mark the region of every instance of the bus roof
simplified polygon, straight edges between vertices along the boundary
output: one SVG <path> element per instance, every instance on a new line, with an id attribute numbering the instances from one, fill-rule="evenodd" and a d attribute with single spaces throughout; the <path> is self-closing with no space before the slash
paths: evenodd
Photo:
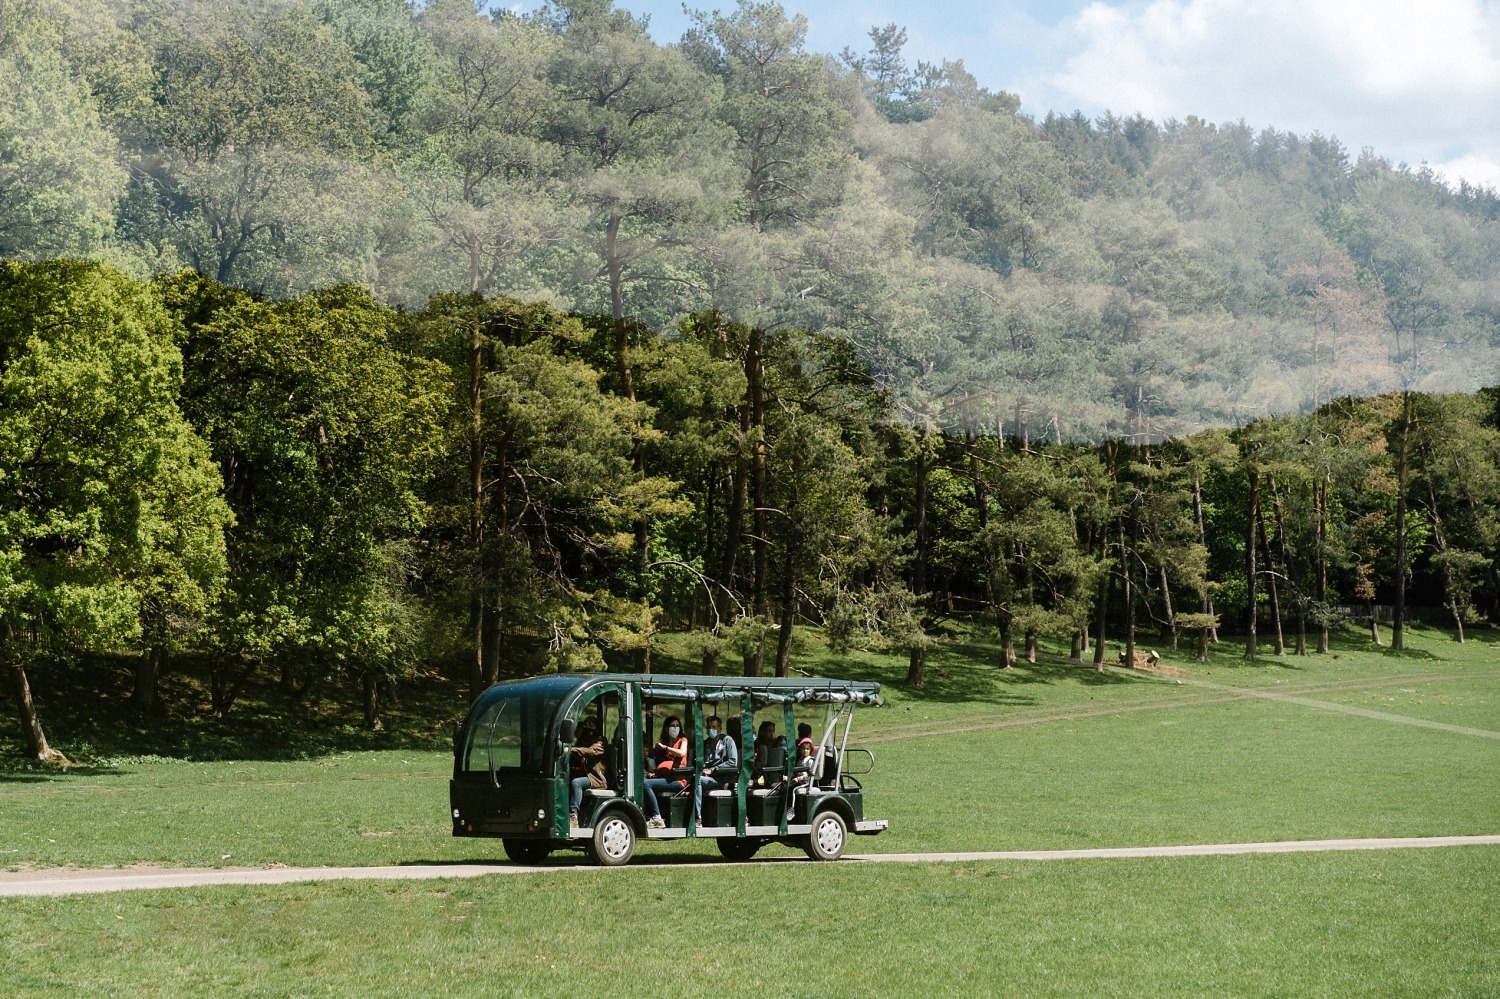
<path id="1" fill-rule="evenodd" d="M 810 702 L 851 702 L 871 704 L 882 704 L 878 682 L 844 680 L 828 678 L 720 677 L 696 675 L 604 673 L 557 673 L 499 683 L 490 688 L 534 685 L 541 690 L 559 694 L 599 682 L 640 684 L 646 696 L 666 696 L 688 700 L 732 700 L 747 693 L 755 700 L 763 703 Z"/>

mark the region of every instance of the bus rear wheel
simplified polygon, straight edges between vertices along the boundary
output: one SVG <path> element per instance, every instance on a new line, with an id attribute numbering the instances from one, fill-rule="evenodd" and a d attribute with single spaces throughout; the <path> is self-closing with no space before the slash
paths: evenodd
<path id="1" fill-rule="evenodd" d="M 834 812 L 827 811 L 817 814 L 812 823 L 812 831 L 808 837 L 805 849 L 809 857 L 814 860 L 827 861 L 838 860 L 843 854 L 847 841 L 847 827 L 843 818 Z"/>
<path id="2" fill-rule="evenodd" d="M 716 841 L 719 850 L 725 859 L 735 862 L 743 862 L 752 859 L 762 845 L 760 840 L 755 838 L 740 839 L 732 837 L 720 837 Z"/>
<path id="3" fill-rule="evenodd" d="M 524 864 L 531 864 L 539 862 L 547 858 L 552 851 L 552 845 L 546 841 L 505 838 L 502 842 L 506 854 L 514 862 Z"/>
<path id="4" fill-rule="evenodd" d="M 594 862 L 602 866 L 623 866 L 632 859 L 636 845 L 636 837 L 633 825 L 624 815 L 617 811 L 610 813 L 595 823 L 593 836 L 589 845 L 589 852 Z"/>

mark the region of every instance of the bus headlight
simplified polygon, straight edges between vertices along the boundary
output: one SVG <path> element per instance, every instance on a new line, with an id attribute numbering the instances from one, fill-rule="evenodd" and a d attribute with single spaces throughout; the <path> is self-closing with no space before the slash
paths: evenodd
<path id="1" fill-rule="evenodd" d="M 452 808 L 452 815 L 453 819 L 457 820 L 461 819 L 461 814 L 459 808 Z"/>
<path id="2" fill-rule="evenodd" d="M 542 820 L 546 818 L 546 812 L 545 808 L 539 808 L 536 816 L 538 820 Z"/>

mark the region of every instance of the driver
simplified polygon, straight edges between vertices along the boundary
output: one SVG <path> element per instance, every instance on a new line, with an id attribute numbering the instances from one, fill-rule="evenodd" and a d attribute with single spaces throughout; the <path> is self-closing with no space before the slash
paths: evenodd
<path id="1" fill-rule="evenodd" d="M 605 749 L 596 718 L 585 718 L 580 724 L 575 740 L 575 745 L 568 750 L 571 767 L 571 789 L 569 807 L 569 817 L 570 829 L 577 829 L 579 825 L 579 812 L 585 791 L 592 787 L 600 789 L 607 787 L 607 781 L 604 763 Z"/>

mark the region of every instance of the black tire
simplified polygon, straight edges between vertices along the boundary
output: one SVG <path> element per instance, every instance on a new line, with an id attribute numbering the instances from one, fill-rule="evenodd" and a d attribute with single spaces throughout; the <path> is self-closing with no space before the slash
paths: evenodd
<path id="1" fill-rule="evenodd" d="M 616 810 L 605 814 L 595 822 L 593 834 L 588 846 L 588 851 L 593 861 L 601 866 L 623 866 L 632 859 L 636 846 L 636 832 L 630 820 L 623 812 Z"/>
<path id="2" fill-rule="evenodd" d="M 762 845 L 762 840 L 755 838 L 718 837 L 715 841 L 721 854 L 726 860 L 734 862 L 744 862 L 753 858 Z"/>
<path id="3" fill-rule="evenodd" d="M 511 861 L 522 864 L 534 864 L 546 859 L 552 851 L 553 847 L 550 842 L 537 840 L 506 838 L 503 841 L 504 850 Z"/>
<path id="4" fill-rule="evenodd" d="M 811 859 L 822 861 L 836 861 L 843 855 L 848 839 L 847 825 L 841 816 L 831 811 L 825 811 L 817 814 L 813 819 L 811 832 L 807 838 L 805 850 Z"/>

